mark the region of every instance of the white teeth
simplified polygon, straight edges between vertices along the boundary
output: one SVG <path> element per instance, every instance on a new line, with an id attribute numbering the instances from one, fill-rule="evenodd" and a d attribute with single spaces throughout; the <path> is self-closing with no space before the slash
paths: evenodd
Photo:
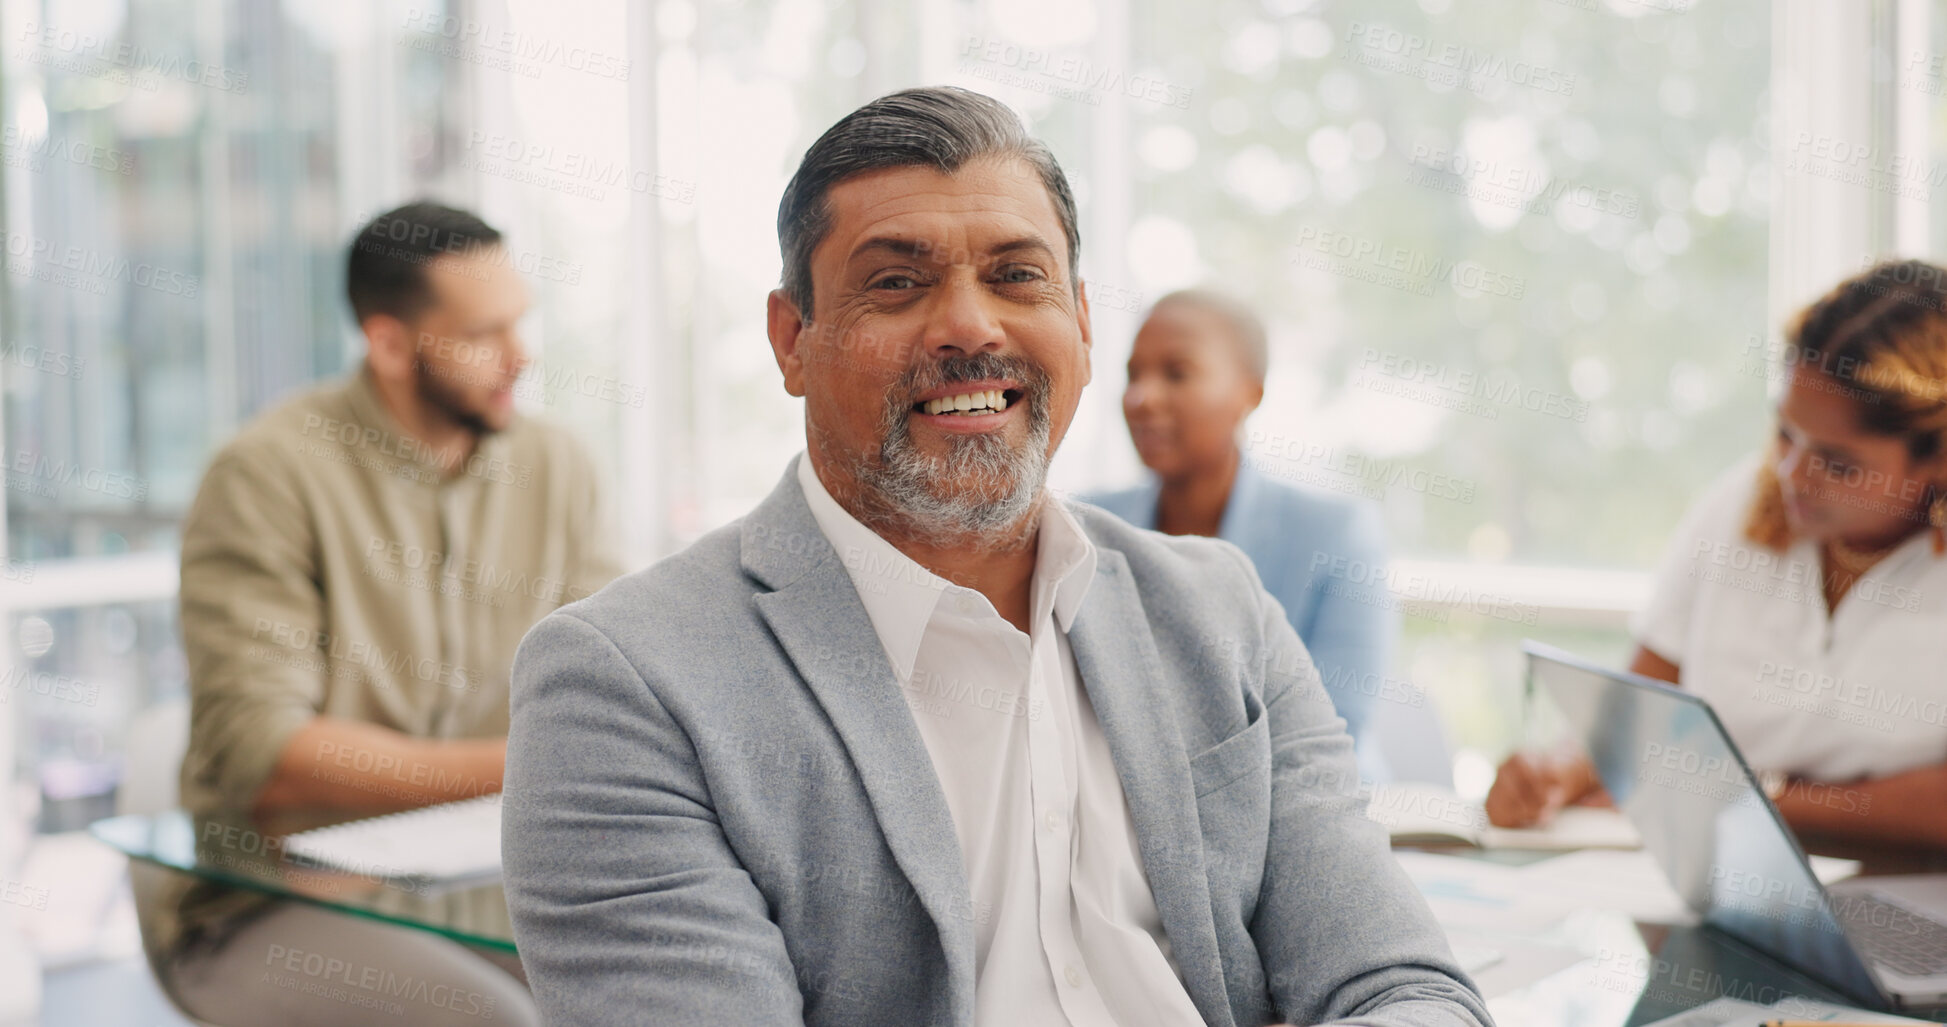
<path id="1" fill-rule="evenodd" d="M 1009 406 L 1002 390 L 987 390 L 924 401 L 921 408 L 927 414 L 980 411 L 1003 411 Z"/>

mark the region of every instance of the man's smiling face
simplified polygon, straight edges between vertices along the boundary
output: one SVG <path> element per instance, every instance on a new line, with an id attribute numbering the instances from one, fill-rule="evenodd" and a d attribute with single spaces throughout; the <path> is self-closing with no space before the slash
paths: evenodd
<path id="1" fill-rule="evenodd" d="M 951 175 L 923 166 L 888 168 L 850 177 L 828 190 L 830 229 L 811 254 L 815 319 L 804 325 L 782 291 L 772 296 L 770 332 L 789 393 L 805 396 L 809 448 L 815 469 L 840 503 L 875 527 L 999 543 L 1019 529 L 1037 501 L 1047 465 L 1070 424 L 1090 372 L 1088 311 L 1074 283 L 1059 215 L 1037 173 L 1025 159 L 999 158 L 972 161 Z"/>

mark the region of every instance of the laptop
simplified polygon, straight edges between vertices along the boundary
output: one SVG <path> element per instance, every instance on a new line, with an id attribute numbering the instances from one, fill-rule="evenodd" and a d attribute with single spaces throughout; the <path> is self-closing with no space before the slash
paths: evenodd
<path id="1" fill-rule="evenodd" d="M 1826 888 L 1816 879 L 1804 854 L 1708 703 L 1698 696 L 1645 677 L 1598 666 L 1551 647 L 1526 640 L 1530 691 L 1548 695 L 1584 746 L 1605 786 L 1681 896 L 1710 926 L 1813 976 L 1860 1002 L 1883 1009 L 1925 1007 L 1947 1003 L 1947 874 L 1855 878 Z M 1829 793 L 1834 803 L 1846 801 L 1843 787 Z"/>

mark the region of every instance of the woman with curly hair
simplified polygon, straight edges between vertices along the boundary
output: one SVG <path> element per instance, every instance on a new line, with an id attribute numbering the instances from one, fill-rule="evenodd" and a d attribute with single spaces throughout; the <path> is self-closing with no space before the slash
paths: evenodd
<path id="1" fill-rule="evenodd" d="M 1879 264 L 1842 283 L 1802 312 L 1786 333 L 1774 438 L 1769 448 L 1728 471 L 1686 515 L 1659 568 L 1651 601 L 1630 626 L 1638 647 L 1630 669 L 1696 692 L 1709 700 L 1793 828 L 1800 833 L 1947 847 L 1947 600 L 1947 270 L 1917 260 Z M 1508 827 L 1540 824 L 1568 802 L 1601 800 L 1600 784 L 1585 757 L 1519 752 L 1503 764 L 1486 803 L 1491 821 Z"/>

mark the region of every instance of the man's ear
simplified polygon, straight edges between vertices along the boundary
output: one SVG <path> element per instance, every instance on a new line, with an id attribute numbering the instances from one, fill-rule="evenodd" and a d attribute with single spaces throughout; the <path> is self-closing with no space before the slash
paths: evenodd
<path id="1" fill-rule="evenodd" d="M 372 314 L 360 323 L 360 327 L 368 342 L 367 360 L 374 373 L 387 380 L 402 380 L 411 377 L 415 355 L 411 328 L 398 318 L 388 314 Z"/>
<path id="2" fill-rule="evenodd" d="M 783 288 L 769 292 L 767 303 L 767 330 L 777 363 L 784 377 L 784 384 L 788 394 L 797 397 L 804 397 L 803 361 L 798 348 L 806 325 L 795 304 Z"/>
<path id="3" fill-rule="evenodd" d="M 1092 343 L 1092 332 L 1087 292 L 1087 284 L 1085 280 L 1078 280 L 1077 297 L 1077 315 L 1081 341 L 1085 352 L 1085 375 L 1081 385 L 1086 386 L 1092 379 L 1093 364 Z"/>

